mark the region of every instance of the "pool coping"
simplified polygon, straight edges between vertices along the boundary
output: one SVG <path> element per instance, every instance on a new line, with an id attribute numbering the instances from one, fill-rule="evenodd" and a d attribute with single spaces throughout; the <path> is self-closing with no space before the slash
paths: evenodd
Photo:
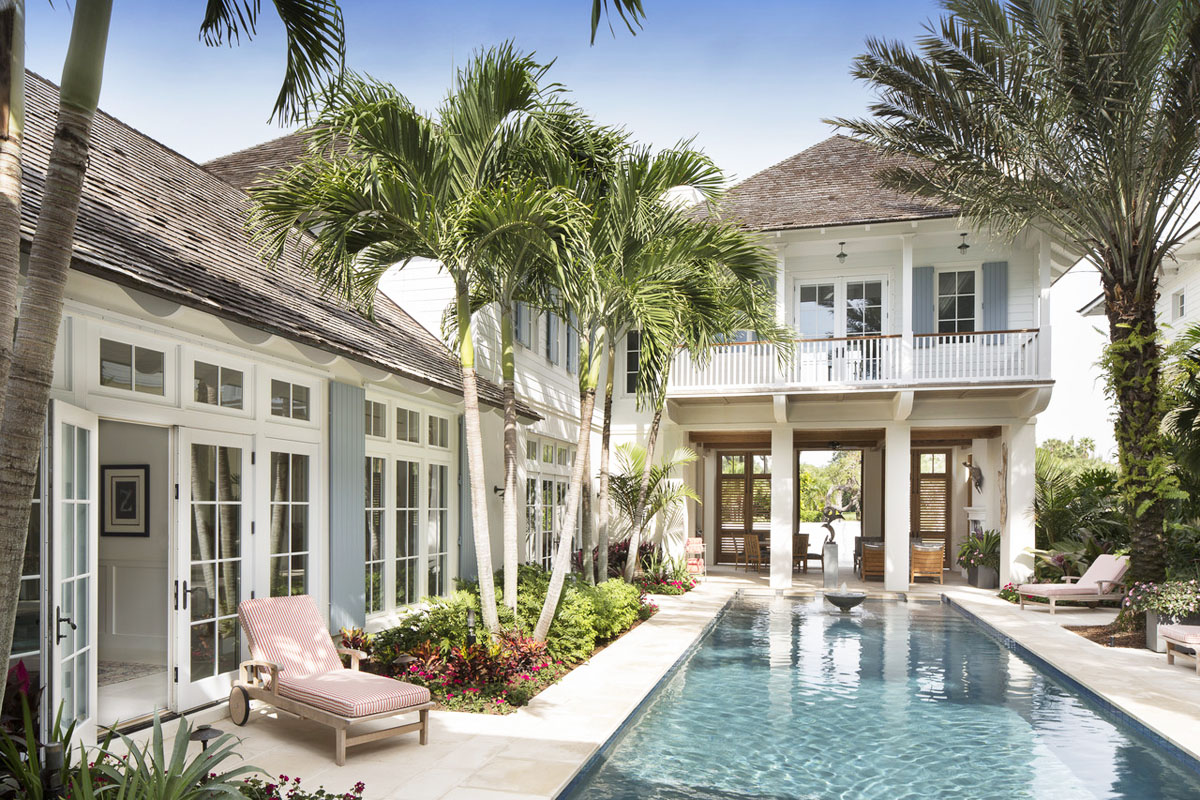
<path id="1" fill-rule="evenodd" d="M 1200 758 L 1175 742 L 1135 714 L 1127 710 L 1068 671 L 1058 666 L 1031 647 L 1001 629 L 965 606 L 957 599 L 946 594 L 941 594 L 942 602 L 974 624 L 1001 646 L 1027 661 L 1054 680 L 1080 696 L 1100 713 L 1122 725 L 1127 726 L 1159 749 L 1174 762 L 1200 778 Z"/>

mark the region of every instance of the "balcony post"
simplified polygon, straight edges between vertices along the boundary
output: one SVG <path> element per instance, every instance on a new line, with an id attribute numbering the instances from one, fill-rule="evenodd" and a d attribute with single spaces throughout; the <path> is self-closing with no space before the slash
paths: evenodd
<path id="1" fill-rule="evenodd" d="M 913 234 L 905 234 L 901 236 L 902 242 L 902 258 L 899 291 L 901 330 L 900 377 L 903 383 L 911 383 L 914 375 L 913 300 Z"/>
<path id="2" fill-rule="evenodd" d="M 770 564 L 770 587 L 774 590 L 790 589 L 792 585 L 793 562 L 792 541 L 795 496 L 793 475 L 794 453 L 793 428 L 786 424 L 775 424 L 771 431 Z"/>
<path id="3" fill-rule="evenodd" d="M 911 525 L 911 430 L 908 422 L 889 422 L 885 427 L 884 480 L 885 591 L 907 591 L 909 584 L 910 533 Z"/>
<path id="4" fill-rule="evenodd" d="M 1049 378 L 1051 374 L 1051 335 L 1050 312 L 1052 273 L 1052 264 L 1051 243 L 1048 236 L 1042 234 L 1039 238 L 1038 255 L 1039 298 L 1036 307 L 1035 323 L 1038 330 L 1038 378 Z"/>
<path id="5" fill-rule="evenodd" d="M 778 243 L 775 248 L 776 258 L 775 291 L 775 313 L 777 325 L 787 325 L 787 306 L 788 294 L 785 276 L 786 272 L 785 255 L 787 243 Z M 784 374 L 777 359 L 773 359 L 773 373 L 776 385 L 780 385 L 788 382 L 788 376 Z"/>

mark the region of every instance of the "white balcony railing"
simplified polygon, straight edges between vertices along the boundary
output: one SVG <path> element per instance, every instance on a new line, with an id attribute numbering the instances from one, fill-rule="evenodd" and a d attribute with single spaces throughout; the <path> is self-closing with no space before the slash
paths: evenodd
<path id="1" fill-rule="evenodd" d="M 914 335 L 912 342 L 911 370 L 904 369 L 904 339 L 898 335 L 796 340 L 791 361 L 780 366 L 773 346 L 759 342 L 731 342 L 715 347 L 706 363 L 698 363 L 685 351 L 680 351 L 671 372 L 669 394 L 704 394 L 738 390 L 744 392 L 790 389 L 957 383 L 1016 381 L 1040 379 L 1037 329 L 964 333 Z"/>

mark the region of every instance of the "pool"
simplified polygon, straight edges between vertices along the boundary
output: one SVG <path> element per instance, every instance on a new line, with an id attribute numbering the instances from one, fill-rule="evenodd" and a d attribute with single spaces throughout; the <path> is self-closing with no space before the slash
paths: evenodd
<path id="1" fill-rule="evenodd" d="M 845 618 L 818 599 L 737 598 L 726 608 L 698 647 L 671 673 L 648 703 L 561 797 L 576 800 L 732 800 L 801 798 L 850 800 L 1074 798 L 1200 799 L 1200 777 L 1136 732 L 1103 716 L 1082 699 L 994 641 L 975 625 L 944 604 L 871 601 Z"/>

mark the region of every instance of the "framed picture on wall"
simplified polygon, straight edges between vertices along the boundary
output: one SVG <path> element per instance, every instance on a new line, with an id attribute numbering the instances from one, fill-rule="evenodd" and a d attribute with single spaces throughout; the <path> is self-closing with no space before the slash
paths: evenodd
<path id="1" fill-rule="evenodd" d="M 124 536 L 149 537 L 149 465 L 106 465 L 100 467 L 101 476 L 100 533 L 107 536 Z"/>

